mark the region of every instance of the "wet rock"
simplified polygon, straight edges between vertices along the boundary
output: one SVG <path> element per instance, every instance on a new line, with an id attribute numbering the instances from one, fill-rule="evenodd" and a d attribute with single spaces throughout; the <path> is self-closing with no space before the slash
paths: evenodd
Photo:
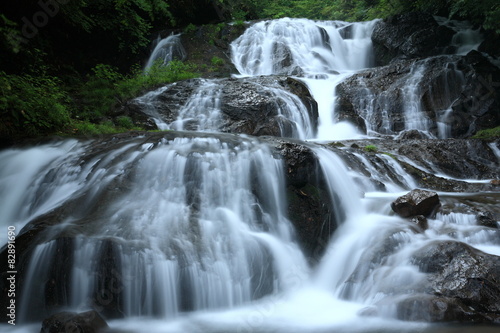
<path id="1" fill-rule="evenodd" d="M 322 172 L 315 154 L 306 146 L 295 143 L 278 140 L 278 144 L 275 147 L 276 152 L 284 160 L 286 167 L 285 174 L 287 186 L 287 209 L 288 217 L 294 226 L 300 243 L 306 255 L 312 263 L 319 260 L 326 250 L 330 237 L 337 228 L 336 214 L 341 210 L 340 205 L 333 207 L 328 189 L 324 187 L 324 182 Z"/>
<path id="2" fill-rule="evenodd" d="M 397 303 L 397 318 L 403 320 L 409 321 L 432 322 L 469 322 L 480 323 L 491 322 L 488 318 L 476 312 L 474 308 L 466 305 L 458 299 L 444 297 L 425 295 L 415 295 L 407 298 Z"/>
<path id="3" fill-rule="evenodd" d="M 395 140 L 406 140 L 425 139 L 430 139 L 431 137 L 426 133 L 419 130 L 405 130 L 395 137 Z"/>
<path id="4" fill-rule="evenodd" d="M 477 213 L 476 218 L 477 222 L 479 225 L 491 228 L 498 228 L 498 224 L 493 215 L 491 212 L 487 212 L 484 211 Z"/>
<path id="5" fill-rule="evenodd" d="M 317 104 L 304 84 L 294 79 L 285 77 L 260 77 L 254 78 L 237 79 L 233 78 L 214 81 L 214 86 L 207 89 L 203 96 L 217 89 L 221 92 L 209 98 L 218 99 L 217 106 L 204 106 L 204 110 L 220 107 L 220 112 L 215 121 L 209 125 L 216 128 L 209 128 L 215 131 L 233 133 L 241 133 L 259 136 L 265 135 L 291 137 L 297 136 L 298 128 L 286 113 L 289 107 L 302 109 L 304 118 L 311 123 L 313 133 L 317 127 L 318 115 Z M 140 123 L 146 123 L 145 118 L 151 123 L 151 119 L 155 118 L 169 124 L 178 119 L 181 110 L 206 82 L 201 79 L 194 79 L 179 82 L 169 85 L 158 94 L 150 99 L 137 100 L 129 102 L 130 115 Z M 189 121 L 184 123 L 184 130 L 197 130 L 205 125 L 200 122 L 211 116 L 207 114 L 197 117 L 191 117 Z"/>
<path id="6" fill-rule="evenodd" d="M 453 30 L 444 26 L 440 26 L 430 14 L 418 12 L 414 12 L 393 16 L 378 22 L 375 27 L 372 35 L 372 39 L 374 46 L 375 57 L 377 65 L 385 65 L 395 58 L 406 59 L 436 55 L 440 54 L 451 42 L 454 32 Z"/>
<path id="7" fill-rule="evenodd" d="M 79 313 L 65 312 L 61 312 L 53 315 L 43 321 L 40 333 L 55 333 L 68 332 L 91 333 L 96 333 L 101 332 L 109 326 L 97 311 L 89 311 L 87 312 Z"/>
<path id="8" fill-rule="evenodd" d="M 285 43 L 279 42 L 275 42 L 272 47 L 273 53 L 273 73 L 277 74 L 282 75 L 290 74 L 293 69 L 293 62 L 294 64 L 293 56 L 291 51 Z"/>
<path id="9" fill-rule="evenodd" d="M 496 58 L 500 58 L 500 35 L 492 31 L 487 31 L 484 37 L 484 41 L 479 45 L 478 50 L 478 51 L 486 53 L 492 57 Z"/>
<path id="10" fill-rule="evenodd" d="M 403 217 L 417 216 L 418 215 L 429 216 L 433 214 L 440 205 L 439 196 L 434 192 L 424 190 L 416 189 L 403 196 L 399 197 L 395 201 L 391 203 L 391 207 L 394 212 Z"/>
<path id="11" fill-rule="evenodd" d="M 396 154 L 405 156 L 424 168 L 430 170 L 435 170 L 453 177 L 461 179 L 481 179 L 496 178 L 499 176 L 499 172 L 497 159 L 488 142 L 480 140 L 447 139 L 449 140 L 415 140 L 401 141 L 396 149 Z"/>
<path id="12" fill-rule="evenodd" d="M 428 227 L 428 222 L 426 217 L 422 215 L 418 215 L 416 216 L 411 218 L 410 221 L 410 222 L 414 223 L 422 230 L 426 230 Z"/>
<path id="13" fill-rule="evenodd" d="M 500 125 L 500 114 L 497 110 L 500 106 L 500 69 L 492 64 L 478 52 L 473 51 L 466 56 L 442 56 L 419 60 L 405 60 L 385 66 L 362 71 L 348 78 L 337 86 L 338 101 L 337 112 L 340 120 L 347 120 L 356 125 L 363 131 L 373 131 L 383 134 L 398 134 L 407 128 L 407 117 L 404 110 L 416 110 L 420 118 L 420 126 L 428 128 L 427 131 L 435 137 L 456 138 L 468 137 L 482 129 L 492 128 Z"/>
<path id="14" fill-rule="evenodd" d="M 427 245 L 412 255 L 412 262 L 419 267 L 420 271 L 428 274 L 428 285 L 427 294 L 454 299 L 469 308 L 469 312 L 481 315 L 493 322 L 497 322 L 500 317 L 500 257 L 484 253 L 463 243 L 451 241 L 436 241 Z M 448 317 L 447 320 L 459 321 L 464 319 L 457 317 Z"/>

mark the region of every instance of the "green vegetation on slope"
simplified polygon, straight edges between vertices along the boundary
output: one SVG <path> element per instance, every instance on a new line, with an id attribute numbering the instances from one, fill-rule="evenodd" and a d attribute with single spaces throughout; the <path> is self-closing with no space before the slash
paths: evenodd
<path id="1" fill-rule="evenodd" d="M 134 129 L 138 129 L 127 116 L 117 117 L 114 122 L 109 119 L 112 111 L 125 101 L 138 96 L 148 90 L 164 84 L 195 77 L 194 66 L 174 60 L 167 66 L 160 66 L 156 64 L 145 73 L 138 68 L 133 69 L 130 74 L 124 75 L 111 66 L 100 64 L 95 67 L 82 84 L 75 84 L 74 92 L 70 93 L 62 88 L 64 86 L 59 79 L 44 72 L 35 74 L 10 75 L 0 71 L 0 116 L 3 121 L 0 124 L 0 135 L 6 137 L 38 136 L 52 134 L 69 134 L 84 135 L 104 133 L 112 133 Z"/>

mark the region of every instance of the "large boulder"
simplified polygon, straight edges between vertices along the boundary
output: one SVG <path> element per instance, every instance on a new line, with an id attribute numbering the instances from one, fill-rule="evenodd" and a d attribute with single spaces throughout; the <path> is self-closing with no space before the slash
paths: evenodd
<path id="1" fill-rule="evenodd" d="M 426 293 L 439 299 L 428 299 L 414 310 L 425 310 L 433 318 L 443 321 L 470 321 L 472 313 L 481 316 L 484 322 L 500 323 L 500 257 L 484 253 L 461 242 L 449 241 L 435 241 L 415 252 L 412 257 L 412 262 L 419 267 L 420 271 L 427 274 L 428 283 Z M 441 313 L 444 308 L 451 309 L 445 315 Z M 436 302 L 443 302 L 444 306 L 440 306 Z M 429 306 L 433 304 L 438 306 Z"/>
<path id="2" fill-rule="evenodd" d="M 465 305 L 461 300 L 455 298 L 427 295 L 417 295 L 406 298 L 404 300 L 397 302 L 396 309 L 397 319 L 409 321 L 432 322 L 440 323 L 449 322 L 478 323 L 491 323 L 491 319 L 475 311 L 473 307 Z"/>
<path id="3" fill-rule="evenodd" d="M 491 143 L 481 140 L 450 139 L 444 140 L 406 140 L 398 142 L 396 145 L 395 153 L 406 157 L 424 169 L 431 170 L 437 173 L 442 173 L 460 179 L 498 179 L 500 176 L 497 159 L 494 150 L 500 148 L 500 141 Z M 443 178 L 443 182 L 447 181 Z M 413 173 L 410 169 L 409 172 Z"/>
<path id="4" fill-rule="evenodd" d="M 330 238 L 340 222 L 336 220 L 336 216 L 342 215 L 341 206 L 333 207 L 329 191 L 325 186 L 322 171 L 316 156 L 310 148 L 305 145 L 281 140 L 273 140 L 276 152 L 283 160 L 286 167 L 285 174 L 287 186 L 287 209 L 288 217 L 294 226 L 301 246 L 311 263 L 318 261 L 326 250 Z"/>
<path id="5" fill-rule="evenodd" d="M 94 311 L 88 311 L 83 313 L 61 312 L 53 315 L 43 321 L 40 333 L 58 333 L 67 332 L 90 333 L 98 333 L 103 331 L 108 328 L 108 325 L 98 312 Z"/>
<path id="6" fill-rule="evenodd" d="M 259 77 L 242 79 L 230 78 L 208 82 L 202 79 L 195 79 L 178 82 L 146 95 L 127 104 L 125 112 L 140 123 L 150 126 L 152 119 L 168 124 L 175 122 L 182 123 L 182 129 L 189 130 L 205 130 L 234 133 L 241 133 L 259 136 L 264 135 L 291 137 L 297 137 L 301 127 L 306 127 L 310 131 L 309 135 L 313 135 L 317 127 L 318 115 L 317 103 L 312 97 L 307 87 L 300 81 L 285 77 Z M 178 125 L 169 125 L 175 128 L 179 129 Z"/>
<path id="7" fill-rule="evenodd" d="M 337 86 L 337 111 L 340 119 L 350 121 L 365 131 L 386 134 L 397 134 L 408 129 L 417 129 L 424 130 L 436 137 L 446 138 L 451 137 L 458 138 L 471 136 L 479 130 L 500 126 L 500 69 L 492 64 L 478 52 L 473 51 L 465 56 L 444 56 L 434 57 L 423 60 L 405 60 L 385 66 L 362 71 L 348 78 Z"/>
<path id="8" fill-rule="evenodd" d="M 434 192 L 419 189 L 415 189 L 405 195 L 398 198 L 393 202 L 391 204 L 391 208 L 399 215 L 403 217 L 409 217 L 421 215 L 426 216 L 431 216 L 436 210 L 440 205 L 439 196 Z"/>
<path id="9" fill-rule="evenodd" d="M 454 31 L 437 23 L 433 16 L 427 13 L 417 12 L 412 12 L 393 16 L 381 21 L 377 22 L 372 35 L 372 40 L 374 45 L 375 61 L 377 65 L 385 65 L 395 58 L 402 59 L 425 57 L 433 55 L 441 54 L 451 43 Z"/>

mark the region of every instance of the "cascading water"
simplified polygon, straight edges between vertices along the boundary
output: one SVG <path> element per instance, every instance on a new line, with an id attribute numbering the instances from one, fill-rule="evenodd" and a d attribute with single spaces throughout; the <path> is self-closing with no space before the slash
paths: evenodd
<path id="1" fill-rule="evenodd" d="M 183 130 L 190 130 L 205 131 L 210 130 L 215 131 L 220 121 L 220 101 L 221 89 L 216 82 L 209 81 L 205 81 L 194 93 L 186 104 L 179 110 L 179 114 L 176 120 L 166 127 L 165 129 Z"/>
<path id="2" fill-rule="evenodd" d="M 358 131 L 348 124 L 339 121 L 335 113 L 335 87 L 342 79 L 358 70 L 373 66 L 371 34 L 376 21 L 361 23 L 351 23 L 336 21 L 317 22 L 304 19 L 282 19 L 280 20 L 261 22 L 253 25 L 240 37 L 232 43 L 231 47 L 233 63 L 242 75 L 255 75 L 288 74 L 300 76 L 308 86 L 314 98 L 318 103 L 319 121 L 317 138 L 324 140 L 331 139 L 344 139 L 359 136 Z"/>
<path id="3" fill-rule="evenodd" d="M 209 132 L 224 132 L 228 130 L 223 127 L 236 115 L 230 113 L 238 106 L 228 105 L 234 102 L 230 100 L 232 91 L 228 95 L 229 85 L 233 82 L 226 80 L 209 80 L 201 79 L 192 81 L 192 91 L 182 104 L 171 105 L 166 112 L 161 113 L 161 108 L 166 109 L 163 105 L 164 95 L 177 94 L 180 89 L 176 83 L 160 88 L 136 99 L 136 103 L 140 105 L 143 111 L 154 120 L 158 128 L 165 130 L 185 130 Z M 261 107 L 276 110 L 275 120 L 278 124 L 280 136 L 306 139 L 314 136 L 315 130 L 310 116 L 306 107 L 299 97 L 285 89 L 273 80 L 256 80 L 248 79 L 242 81 L 242 93 L 247 93 L 245 89 L 251 89 L 253 95 L 245 98 L 263 98 L 270 103 Z"/>
<path id="4" fill-rule="evenodd" d="M 344 146 L 336 154 L 322 145 L 300 142 L 316 157 L 338 226 L 320 258 L 305 258 L 286 212 L 288 190 L 284 175 L 291 172 L 263 140 L 242 136 L 208 133 L 190 134 L 169 131 L 162 135 L 125 137 L 122 141 L 113 139 L 80 141 L 66 140 L 25 149 L 10 149 L 0 152 L 0 192 L 7 200 L 1 202 L 2 226 L 14 224 L 18 230 L 24 225 L 33 232 L 44 227 L 24 264 L 18 319 L 23 323 L 44 318 L 56 311 L 97 309 L 110 319 L 111 332 L 156 332 L 421 332 L 428 324 L 397 321 L 396 302 L 424 291 L 428 280 L 412 260 L 413 253 L 437 240 L 458 240 L 491 254 L 499 254 L 498 231 L 477 224 L 473 215 L 466 213 L 441 213 L 428 220 L 429 228 L 424 231 L 391 213 L 390 203 L 417 184 L 393 157 L 382 153 L 367 154 Z M 233 60 L 242 76 L 289 74 L 301 76 L 319 105 L 320 121 L 317 135 L 302 109 L 300 101 L 277 87 L 262 87 L 285 107 L 279 113 L 296 125 L 294 137 L 302 139 L 333 139 L 356 138 L 362 135 L 349 125 L 339 122 L 335 113 L 336 87 L 347 76 L 372 65 L 370 35 L 376 22 L 355 23 L 284 19 L 256 23 L 231 45 Z M 218 80 L 202 82 L 182 107 L 177 119 L 163 119 L 154 106 L 162 92 L 176 86 L 168 86 L 139 98 L 139 102 L 152 107 L 149 112 L 161 129 L 217 132 L 223 91 Z M 425 129 L 420 115 L 408 115 L 407 129 Z M 461 194 L 439 193 L 449 205 L 460 207 Z M 404 92 L 411 107 L 419 109 L 419 102 L 410 97 L 412 86 Z M 410 73 L 417 82 L 425 62 Z M 39 327 L 22 326 L 18 332 L 39 331 Z M 498 154 L 498 147 L 491 144 L 492 152 Z M 446 137 L 446 127 L 438 136 Z"/>
<path id="5" fill-rule="evenodd" d="M 20 320 L 29 320 L 45 314 L 39 309 L 52 302 L 73 309 L 84 309 L 99 301 L 99 293 L 108 280 L 114 278 L 117 290 L 113 295 L 126 316 L 157 316 L 163 318 L 175 317 L 179 312 L 234 307 L 274 292 L 286 290 L 290 287 L 289 275 L 306 277 L 308 269 L 304 258 L 296 244 L 291 226 L 284 213 L 284 181 L 280 161 L 273 159 L 265 145 L 244 141 L 233 148 L 215 138 L 179 138 L 172 141 L 128 145 L 105 156 L 98 156 L 83 163 L 84 167 L 76 172 L 111 182 L 128 177 L 134 185 L 129 192 L 106 199 L 107 205 L 100 214 L 102 220 L 86 238 L 60 238 L 40 245 L 34 250 L 26 277 L 28 287 L 22 294 Z M 66 291 L 56 295 L 46 293 L 38 281 L 52 280 L 54 284 L 71 286 Z M 69 228 L 80 223 L 77 211 L 61 217 L 62 224 Z M 95 195 L 92 181 L 81 185 L 81 195 L 94 199 Z M 73 259 L 53 260 L 58 253 L 74 247 Z M 53 273 L 66 269 L 61 264 L 72 266 L 70 277 Z M 121 160 L 109 169 L 102 160 Z M 58 172 L 65 175 L 77 159 Z M 51 150 L 50 146 L 38 148 Z"/>
<path id="6" fill-rule="evenodd" d="M 184 60 L 186 56 L 186 52 L 180 41 L 180 35 L 173 35 L 173 34 L 163 39 L 157 38 L 156 45 L 149 58 L 147 62 L 145 67 L 145 71 L 149 70 L 153 66 L 155 62 L 159 62 L 162 65 L 166 65 L 170 62 L 174 60 Z"/>

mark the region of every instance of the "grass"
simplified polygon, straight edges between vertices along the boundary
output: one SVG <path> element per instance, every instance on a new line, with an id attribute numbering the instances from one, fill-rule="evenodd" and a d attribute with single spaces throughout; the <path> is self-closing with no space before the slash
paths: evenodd
<path id="1" fill-rule="evenodd" d="M 368 145 L 364 147 L 364 149 L 366 152 L 370 152 L 374 153 L 378 152 L 378 148 L 374 145 Z"/>

